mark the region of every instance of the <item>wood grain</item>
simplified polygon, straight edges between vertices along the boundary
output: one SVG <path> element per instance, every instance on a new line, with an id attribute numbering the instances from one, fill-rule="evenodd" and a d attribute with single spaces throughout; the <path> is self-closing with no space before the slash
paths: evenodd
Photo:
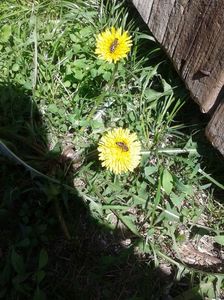
<path id="1" fill-rule="evenodd" d="M 224 105 L 223 101 L 222 101 L 217 108 L 210 121 L 206 129 L 206 135 L 211 142 L 214 147 L 217 148 L 224 156 Z"/>
<path id="2" fill-rule="evenodd" d="M 147 24 L 154 36 L 162 46 L 172 61 L 176 69 L 190 91 L 192 98 L 199 104 L 202 111 L 207 112 L 212 108 L 221 89 L 224 83 L 224 37 L 223 33 L 224 29 L 224 0 L 196 0 L 198 1 L 189 0 L 132 0 L 143 19 Z"/>

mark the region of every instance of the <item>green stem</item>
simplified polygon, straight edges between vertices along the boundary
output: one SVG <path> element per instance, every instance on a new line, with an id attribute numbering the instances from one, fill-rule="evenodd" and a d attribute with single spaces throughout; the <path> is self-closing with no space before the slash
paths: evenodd
<path id="1" fill-rule="evenodd" d="M 160 149 L 156 152 L 158 153 L 173 154 L 182 154 L 187 153 L 192 154 L 196 154 L 198 153 L 196 149 L 183 149 L 178 148 L 174 149 Z M 142 151 L 141 154 L 144 155 L 151 155 L 152 153 L 152 151 Z"/>

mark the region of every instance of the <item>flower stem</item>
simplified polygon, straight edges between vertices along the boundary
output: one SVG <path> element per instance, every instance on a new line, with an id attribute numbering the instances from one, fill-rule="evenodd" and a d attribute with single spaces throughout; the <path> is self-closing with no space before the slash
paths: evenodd
<path id="1" fill-rule="evenodd" d="M 183 149 L 178 148 L 174 149 L 160 149 L 156 152 L 158 153 L 175 154 L 182 154 L 187 153 L 192 154 L 196 154 L 198 153 L 196 149 Z M 142 151 L 141 154 L 144 155 L 148 155 L 152 154 L 152 151 Z"/>

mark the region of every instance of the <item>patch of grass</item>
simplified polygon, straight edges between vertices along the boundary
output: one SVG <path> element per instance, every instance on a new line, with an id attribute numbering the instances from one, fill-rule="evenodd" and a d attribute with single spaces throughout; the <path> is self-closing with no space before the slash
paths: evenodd
<path id="1" fill-rule="evenodd" d="M 24 0 L 18 2 L 11 0 L 0 3 L 0 52 L 0 145 L 1 159 L 0 246 L 1 267 L 0 284 L 0 299 L 141 299 L 157 299 L 171 295 L 176 299 L 199 299 L 220 297 L 223 284 L 222 251 L 223 239 L 223 203 L 215 195 L 223 189 L 220 173 L 221 158 L 215 160 L 206 154 L 212 151 L 201 136 L 203 126 L 186 122 L 185 113 L 192 116 L 191 104 L 188 94 L 154 39 L 133 19 L 126 2 L 114 1 L 37 1 L 33 3 Z M 142 146 L 142 157 L 140 165 L 132 173 L 116 176 L 103 168 L 98 160 L 96 150 L 99 139 L 108 129 L 116 127 L 128 128 L 137 134 Z M 127 59 L 119 62 L 116 67 L 98 59 L 94 53 L 96 35 L 112 25 L 130 31 L 133 41 L 133 46 Z M 211 170 L 216 176 L 209 175 Z"/>

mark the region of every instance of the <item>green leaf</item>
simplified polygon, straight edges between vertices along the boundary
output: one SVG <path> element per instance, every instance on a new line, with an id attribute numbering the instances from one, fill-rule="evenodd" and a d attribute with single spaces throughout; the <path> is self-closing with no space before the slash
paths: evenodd
<path id="1" fill-rule="evenodd" d="M 151 250 L 147 242 L 144 241 L 146 240 L 142 240 L 142 239 L 138 241 L 137 241 L 136 245 L 137 244 L 138 251 L 140 251 L 142 253 L 151 253 Z"/>
<path id="2" fill-rule="evenodd" d="M 163 94 L 163 93 L 155 91 L 155 90 L 148 88 L 146 90 L 145 88 L 144 96 L 145 96 L 147 100 L 152 101 L 156 99 L 159 99 Z"/>
<path id="3" fill-rule="evenodd" d="M 76 71 L 75 69 L 74 76 L 77 80 L 82 80 L 84 76 L 84 74 L 82 70 L 77 69 Z"/>
<path id="4" fill-rule="evenodd" d="M 20 66 L 16 63 L 14 65 L 13 63 L 12 70 L 13 72 L 17 72 L 19 70 Z"/>
<path id="5" fill-rule="evenodd" d="M 76 43 L 80 41 L 80 40 L 76 35 L 72 34 L 69 35 L 69 36 L 71 40 L 72 41 Z"/>
<path id="6" fill-rule="evenodd" d="M 71 82 L 68 80 L 67 79 L 64 83 L 64 86 L 67 88 L 71 86 Z"/>
<path id="7" fill-rule="evenodd" d="M 124 210 L 125 211 L 129 209 L 129 207 L 128 206 L 118 205 L 114 204 L 116 205 L 103 205 L 102 208 L 103 209 L 118 210 Z"/>
<path id="8" fill-rule="evenodd" d="M 167 220 L 171 221 L 175 221 L 179 220 L 179 215 L 176 209 L 177 208 L 171 208 L 169 204 L 170 203 L 167 203 L 166 208 L 166 210 L 164 210 L 164 215 Z"/>
<path id="9" fill-rule="evenodd" d="M 144 172 L 146 177 L 147 177 L 154 173 L 158 171 L 158 167 L 156 166 L 148 166 L 144 168 Z"/>
<path id="10" fill-rule="evenodd" d="M 81 36 L 81 38 L 86 37 L 87 37 L 91 36 L 92 32 L 92 30 L 90 26 L 88 26 L 83 28 L 82 28 L 79 33 Z"/>
<path id="11" fill-rule="evenodd" d="M 9 39 L 11 35 L 11 25 L 6 24 L 3 26 L 2 27 L 0 31 L 0 41 L 3 42 L 7 42 Z"/>
<path id="12" fill-rule="evenodd" d="M 224 235 L 219 235 L 215 236 L 214 240 L 219 244 L 224 246 Z"/>
<path id="13" fill-rule="evenodd" d="M 179 195 L 179 196 L 173 193 L 171 193 L 170 196 L 170 198 L 173 204 L 179 208 L 180 208 L 181 205 L 185 197 L 185 195 L 183 194 Z"/>
<path id="14" fill-rule="evenodd" d="M 118 217 L 125 226 L 133 233 L 138 236 L 140 236 L 139 232 L 138 232 L 137 228 L 132 219 L 131 216 L 124 216 L 120 214 L 117 215 Z"/>
<path id="15" fill-rule="evenodd" d="M 103 79 L 108 82 L 109 81 L 111 77 L 111 73 L 110 72 L 107 72 L 103 73 Z"/>
<path id="16" fill-rule="evenodd" d="M 48 262 L 48 255 L 45 249 L 42 249 L 40 252 L 39 258 L 38 269 L 40 270 L 46 266 Z"/>
<path id="17" fill-rule="evenodd" d="M 58 111 L 58 107 L 54 104 L 50 104 L 48 107 L 49 112 L 53 113 L 57 113 Z"/>
<path id="18" fill-rule="evenodd" d="M 36 278 L 38 284 L 40 284 L 43 279 L 45 278 L 46 274 L 43 270 L 39 270 L 41 271 L 36 272 L 36 276 L 37 280 Z"/>
<path id="19" fill-rule="evenodd" d="M 170 172 L 166 169 L 164 169 L 162 176 L 162 186 L 165 191 L 168 195 L 170 194 L 173 188 L 173 177 Z"/>
<path id="20" fill-rule="evenodd" d="M 11 262 L 14 269 L 18 274 L 23 274 L 25 271 L 25 267 L 23 259 L 23 257 L 18 254 L 13 247 L 11 255 Z"/>
<path id="21" fill-rule="evenodd" d="M 175 185 L 175 186 L 180 192 L 185 194 L 188 195 L 193 195 L 194 191 L 193 192 L 193 187 L 190 185 L 186 185 L 181 182 L 174 174 L 173 177 L 173 181 Z"/>

